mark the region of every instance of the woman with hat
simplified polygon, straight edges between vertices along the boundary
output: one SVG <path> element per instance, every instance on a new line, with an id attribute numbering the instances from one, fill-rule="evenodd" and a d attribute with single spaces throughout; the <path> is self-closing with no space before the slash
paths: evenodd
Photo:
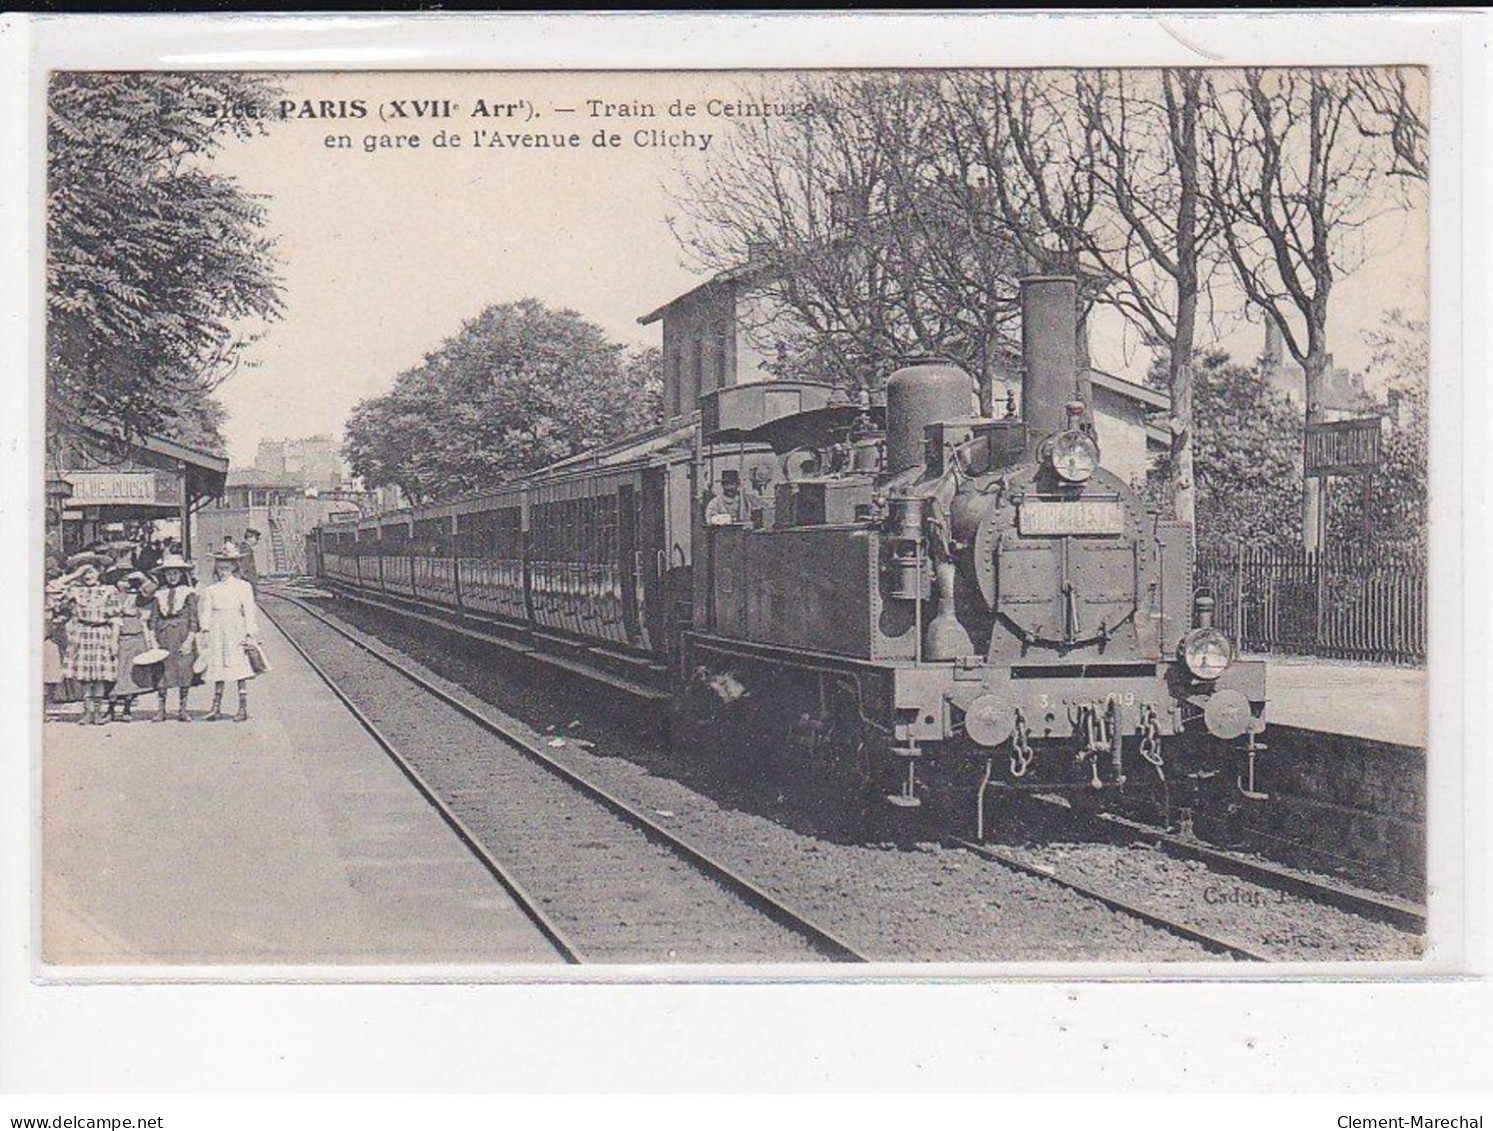
<path id="1" fill-rule="evenodd" d="M 246 651 L 247 647 L 259 648 L 257 608 L 252 587 L 237 575 L 240 555 L 238 547 L 229 542 L 214 555 L 217 580 L 204 592 L 200 610 L 202 632 L 199 638 L 205 663 L 203 677 L 214 685 L 212 708 L 206 719 L 211 721 L 222 717 L 221 704 L 225 682 L 232 680 L 238 684 L 238 706 L 235 721 L 245 721 L 248 717 L 247 682 L 256 674 Z"/>
<path id="2" fill-rule="evenodd" d="M 102 581 L 102 566 L 108 560 L 83 562 L 76 582 L 66 590 L 66 598 L 71 608 L 63 670 L 64 677 L 78 682 L 81 688 L 84 706 L 81 725 L 105 724 L 103 708 L 109 689 L 117 674 L 118 650 L 117 623 L 123 612 L 116 590 Z"/>
<path id="3" fill-rule="evenodd" d="M 177 554 L 167 554 L 154 570 L 158 586 L 146 609 L 146 626 L 155 647 L 167 653 L 160 663 L 156 681 L 159 705 L 155 721 L 165 721 L 167 717 L 167 696 L 170 688 L 178 689 L 177 720 L 184 722 L 190 721 L 187 707 L 189 690 L 195 681 L 193 666 L 196 651 L 195 642 L 200 626 L 197 594 L 190 583 L 190 564 Z"/>
<path id="4" fill-rule="evenodd" d="M 153 689 L 150 666 L 136 663 L 136 659 L 154 648 L 145 619 L 146 595 L 144 589 L 149 580 L 144 573 L 120 568 L 110 572 L 116 576 L 116 585 L 123 614 L 118 622 L 118 655 L 116 675 L 111 689 L 108 710 L 109 718 L 125 722 L 130 722 L 134 698 Z"/>

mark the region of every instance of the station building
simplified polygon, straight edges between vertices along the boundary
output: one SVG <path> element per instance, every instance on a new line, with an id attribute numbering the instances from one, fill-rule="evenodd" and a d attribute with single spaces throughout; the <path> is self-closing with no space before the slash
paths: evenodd
<path id="1" fill-rule="evenodd" d="M 64 558 L 98 541 L 122 541 L 143 522 L 151 522 L 166 534 L 180 538 L 186 556 L 200 556 L 212 548 L 202 540 L 198 519 L 203 507 L 223 492 L 228 466 L 228 458 L 173 440 L 150 436 L 124 439 L 104 424 L 87 422 L 50 437 L 46 459 L 47 549 Z"/>

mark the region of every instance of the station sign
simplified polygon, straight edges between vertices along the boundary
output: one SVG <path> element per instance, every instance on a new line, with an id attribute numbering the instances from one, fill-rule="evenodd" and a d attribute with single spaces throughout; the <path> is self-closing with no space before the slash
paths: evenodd
<path id="1" fill-rule="evenodd" d="M 179 501 L 180 482 L 178 477 L 167 473 L 151 471 L 131 471 L 127 472 L 69 472 L 64 476 L 72 486 L 72 493 L 68 499 L 69 506 L 175 506 Z"/>
<path id="2" fill-rule="evenodd" d="M 1305 430 L 1304 465 L 1307 476 L 1351 475 L 1372 472 L 1382 463 L 1381 417 L 1373 416 L 1348 420 L 1308 424 Z"/>

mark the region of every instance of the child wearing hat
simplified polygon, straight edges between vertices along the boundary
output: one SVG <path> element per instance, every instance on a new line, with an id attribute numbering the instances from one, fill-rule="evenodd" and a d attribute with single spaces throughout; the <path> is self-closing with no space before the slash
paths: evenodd
<path id="1" fill-rule="evenodd" d="M 108 719 L 124 722 L 132 721 L 131 711 L 135 697 L 153 688 L 148 666 L 135 664 L 135 659 L 154 647 L 147 628 L 142 585 L 147 581 L 146 574 L 117 568 L 111 575 L 117 574 L 116 583 L 122 613 L 117 622 L 117 656 L 116 673 L 110 692 Z"/>
<path id="2" fill-rule="evenodd" d="M 248 717 L 247 682 L 256 675 L 246 652 L 246 646 L 258 647 L 257 605 L 252 587 L 237 574 L 241 555 L 236 545 L 227 542 L 214 556 L 217 579 L 204 593 L 200 609 L 201 630 L 199 642 L 205 664 L 202 676 L 214 686 L 212 708 L 206 719 L 210 721 L 222 718 L 221 705 L 225 682 L 237 682 L 238 706 L 235 721 L 245 721 Z"/>
<path id="3" fill-rule="evenodd" d="M 188 694 L 195 681 L 193 666 L 196 650 L 195 641 L 200 628 L 197 594 L 190 583 L 190 564 L 178 554 L 167 554 L 153 571 L 159 585 L 146 607 L 146 624 L 155 646 L 168 654 L 160 663 L 156 679 L 159 706 L 155 721 L 166 721 L 168 691 L 175 687 L 178 692 L 177 721 L 188 722 Z"/>
<path id="4" fill-rule="evenodd" d="M 77 581 L 65 590 L 65 599 L 70 610 L 67 634 L 67 646 L 62 673 L 65 679 L 76 680 L 81 687 L 84 708 L 80 723 L 84 725 L 101 725 L 106 722 L 103 711 L 105 700 L 117 674 L 118 642 L 116 623 L 123 613 L 116 589 L 102 581 L 103 565 L 109 563 L 106 559 L 85 561 L 78 569 Z"/>
<path id="5" fill-rule="evenodd" d="M 63 573 L 62 559 L 58 558 L 55 565 L 49 565 L 44 604 L 43 674 L 46 706 L 54 709 L 69 698 L 76 698 L 76 693 L 69 695 L 70 681 L 65 679 L 64 668 L 72 607 L 66 591 L 83 575 L 85 566 L 79 566 L 71 572 Z"/>

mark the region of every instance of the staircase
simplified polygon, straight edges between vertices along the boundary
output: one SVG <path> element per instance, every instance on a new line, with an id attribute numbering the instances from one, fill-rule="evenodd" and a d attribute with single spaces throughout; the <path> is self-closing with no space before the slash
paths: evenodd
<path id="1" fill-rule="evenodd" d="M 272 510 L 268 515 L 269 536 L 271 555 L 271 574 L 282 576 L 292 575 L 296 572 L 290 548 L 287 544 L 284 531 L 280 520 Z"/>

